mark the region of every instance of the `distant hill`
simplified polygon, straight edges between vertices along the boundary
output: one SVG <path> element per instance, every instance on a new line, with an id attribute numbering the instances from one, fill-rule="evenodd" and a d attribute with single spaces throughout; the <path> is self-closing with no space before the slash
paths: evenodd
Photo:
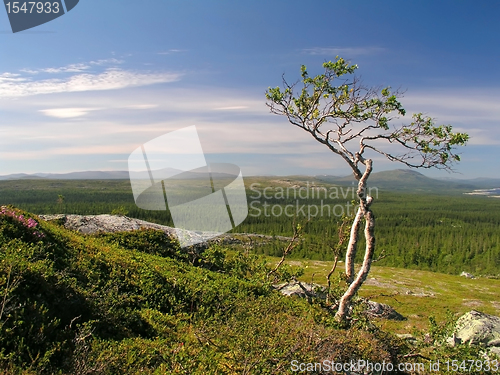
<path id="1" fill-rule="evenodd" d="M 455 192 L 469 192 L 476 189 L 491 189 L 500 188 L 500 178 L 486 178 L 464 179 L 444 178 L 436 179 L 428 177 L 417 171 L 408 169 L 398 169 L 394 170 L 377 172 L 372 174 L 369 179 L 369 186 L 376 187 L 386 190 L 442 193 Z M 0 176 L 0 180 L 40 179 L 61 180 L 129 180 L 129 171 L 84 171 L 58 174 L 44 173 L 26 174 L 22 173 Z M 351 175 L 345 177 L 324 175 L 318 175 L 313 177 L 318 181 L 326 183 L 347 186 L 351 186 L 356 184 L 354 177 Z M 167 178 L 179 179 L 196 179 L 206 177 L 206 175 L 197 171 L 186 172 L 175 177 L 180 171 L 170 168 L 166 168 L 160 172 Z M 212 178 L 230 178 L 231 174 L 222 173 L 212 173 Z M 150 174 L 144 173 L 140 178 L 148 179 Z M 309 180 L 310 176 L 300 176 L 301 179 Z M 286 177 L 279 177 L 282 179 Z"/>
<path id="2" fill-rule="evenodd" d="M 27 179 L 34 178 L 32 179 L 40 178 L 44 178 L 39 175 L 37 175 L 33 174 L 33 175 L 23 173 L 19 173 L 17 174 L 13 174 L 2 176 L 0 176 L 0 180 L 12 180 L 23 179 Z"/>
<path id="3" fill-rule="evenodd" d="M 25 174 L 23 173 L 0 176 L 0 180 L 38 179 L 65 180 L 130 180 L 129 171 L 84 171 L 82 172 L 74 172 L 58 174 L 46 173 Z M 166 168 L 157 172 L 161 173 L 165 178 L 182 179 L 191 179 L 206 178 L 206 171 L 197 171 L 183 172 L 179 170 L 171 168 Z M 211 174 L 213 178 L 229 178 L 233 176 L 230 173 L 212 172 Z M 149 174 L 146 172 L 142 172 L 135 175 L 134 178 L 149 179 Z"/>
<path id="4" fill-rule="evenodd" d="M 500 186 L 500 178 L 485 178 L 465 179 L 443 178 L 442 178 L 438 180 L 447 181 L 449 181 L 457 183 L 465 183 L 474 185 L 476 188 L 481 189 L 486 189 L 499 188 Z"/>
<path id="5" fill-rule="evenodd" d="M 85 171 L 81 172 L 74 172 L 58 174 L 48 173 L 22 174 L 12 174 L 8 175 L 0 176 L 0 180 L 34 179 L 49 179 L 72 180 L 79 179 L 83 180 L 88 179 L 98 180 L 105 179 L 129 179 L 129 175 L 128 171 Z"/>
<path id="6" fill-rule="evenodd" d="M 413 191 L 432 192 L 436 193 L 441 192 L 446 193 L 452 191 L 469 191 L 475 189 L 484 187 L 485 179 L 481 179 L 477 182 L 474 180 L 441 180 L 430 178 L 417 171 L 406 169 L 399 169 L 397 170 L 385 171 L 374 173 L 369 177 L 368 183 L 370 187 L 376 187 L 388 190 L 396 190 Z M 315 176 L 321 181 L 335 184 L 352 186 L 356 182 L 353 176 L 340 177 L 328 176 Z M 492 185 L 491 188 L 496 186 L 496 180 L 491 180 L 488 185 Z"/>

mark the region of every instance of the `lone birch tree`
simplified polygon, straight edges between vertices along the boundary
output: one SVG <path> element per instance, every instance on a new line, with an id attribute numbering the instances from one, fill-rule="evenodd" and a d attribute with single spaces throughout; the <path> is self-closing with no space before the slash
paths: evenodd
<path id="1" fill-rule="evenodd" d="M 352 299 L 366 279 L 370 269 L 375 250 L 375 218 L 371 208 L 373 197 L 367 195 L 367 183 L 373 168 L 373 162 L 369 155 L 381 154 L 391 161 L 400 162 L 411 168 L 436 168 L 450 170 L 453 164 L 461 159 L 453 146 L 464 146 L 470 137 L 464 133 L 453 132 L 450 125 L 437 126 L 431 118 L 420 113 L 414 114 L 409 124 L 392 125 L 399 117 L 404 117 L 406 113 L 399 100 L 402 95 L 399 91 L 392 92 L 390 87 L 383 88 L 365 87 L 354 74 L 358 65 L 352 65 L 337 56 L 337 60 L 323 63 L 324 73 L 310 78 L 306 66 L 301 65 L 301 79 L 290 85 L 283 76 L 283 87 L 269 88 L 266 92 L 267 105 L 272 113 L 285 116 L 290 123 L 308 132 L 316 140 L 344 159 L 351 169 L 357 182 L 357 196 L 359 206 L 352 223 L 345 261 L 345 271 L 348 288 L 338 302 L 336 319 L 344 323 L 348 317 Z M 365 252 L 361 267 L 356 275 L 354 262 L 356 255 L 360 232 L 364 221 Z"/>

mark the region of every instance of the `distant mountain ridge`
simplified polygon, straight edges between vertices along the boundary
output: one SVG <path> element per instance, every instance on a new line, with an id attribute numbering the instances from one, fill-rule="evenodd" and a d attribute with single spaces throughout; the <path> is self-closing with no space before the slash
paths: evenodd
<path id="1" fill-rule="evenodd" d="M 468 191 L 476 189 L 491 189 L 500 188 L 500 178 L 486 178 L 464 179 L 444 178 L 438 179 L 428 177 L 417 171 L 408 169 L 398 169 L 394 170 L 384 171 L 373 173 L 369 179 L 369 186 L 382 188 L 386 190 L 425 191 Z M 83 172 L 60 173 L 62 174 L 45 173 L 25 174 L 23 173 L 0 176 L 0 180 L 38 179 L 69 180 L 129 180 L 129 171 L 82 171 Z M 343 177 L 326 175 L 316 175 L 315 178 L 320 181 L 333 184 L 347 186 L 351 186 L 355 184 L 355 180 L 352 175 Z M 197 178 L 202 177 L 203 173 L 188 172 L 181 175 L 183 179 Z M 227 177 L 230 175 L 219 173 L 212 176 Z M 173 169 L 169 173 L 174 175 L 181 172 Z M 148 178 L 148 175 L 144 175 L 143 178 Z"/>
<path id="2" fill-rule="evenodd" d="M 40 179 L 63 180 L 130 180 L 129 171 L 83 171 L 81 172 L 74 172 L 57 174 L 53 173 L 41 173 L 27 174 L 23 173 L 6 175 L 0 176 L 0 180 Z M 157 172 L 160 172 L 164 178 L 183 179 L 194 179 L 206 177 L 206 172 L 196 171 L 183 172 L 179 170 L 171 168 L 165 168 Z M 135 173 L 134 178 L 139 179 L 150 179 L 149 173 L 145 172 Z M 233 176 L 229 173 L 212 172 L 210 176 L 222 178 Z"/>
<path id="3" fill-rule="evenodd" d="M 369 176 L 368 185 L 371 187 L 379 187 L 387 190 L 424 191 L 441 191 L 445 192 L 451 190 L 470 190 L 484 188 L 493 188 L 500 187 L 500 179 L 488 178 L 466 179 L 462 180 L 458 179 L 436 179 L 428 177 L 414 170 L 404 169 L 398 169 L 396 170 L 384 171 L 373 173 Z M 351 186 L 356 183 L 353 176 L 340 177 L 330 176 L 316 176 L 319 180 L 330 183 L 342 185 L 347 185 Z"/>
<path id="4" fill-rule="evenodd" d="M 27 174 L 23 173 L 6 175 L 0 176 L 0 180 L 34 179 L 62 179 L 66 180 L 81 179 L 129 179 L 129 171 L 81 171 L 83 172 L 57 173 L 41 173 Z"/>

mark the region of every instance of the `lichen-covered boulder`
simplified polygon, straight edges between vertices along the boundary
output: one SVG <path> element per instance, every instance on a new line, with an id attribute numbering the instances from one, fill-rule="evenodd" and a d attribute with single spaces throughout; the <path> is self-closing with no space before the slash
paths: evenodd
<path id="1" fill-rule="evenodd" d="M 326 288 L 318 284 L 303 282 L 294 280 L 292 281 L 273 285 L 273 288 L 286 296 L 296 296 L 300 298 L 313 298 L 326 299 L 327 292 Z M 388 305 L 368 300 L 363 300 L 366 306 L 366 310 L 363 312 L 370 318 L 378 318 L 394 320 L 405 320 L 407 319 Z"/>
<path id="2" fill-rule="evenodd" d="M 280 292 L 282 294 L 286 296 L 296 296 L 302 298 L 312 297 L 324 299 L 326 298 L 326 288 L 325 288 L 318 284 L 304 282 L 298 281 L 293 281 L 287 282 L 281 284 L 273 285 L 273 288 Z"/>
<path id="3" fill-rule="evenodd" d="M 455 337 L 462 343 L 481 345 L 488 347 L 500 346 L 500 317 L 495 316 L 472 310 L 458 319 L 455 330 Z"/>
<path id="4" fill-rule="evenodd" d="M 406 320 L 406 318 L 389 305 L 381 303 L 368 300 L 367 302 L 367 309 L 365 312 L 366 315 L 373 318 L 381 318 L 400 321 Z"/>

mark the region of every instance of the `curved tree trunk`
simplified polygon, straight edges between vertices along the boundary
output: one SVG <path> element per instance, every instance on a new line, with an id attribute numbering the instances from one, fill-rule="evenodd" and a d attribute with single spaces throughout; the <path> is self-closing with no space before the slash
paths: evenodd
<path id="1" fill-rule="evenodd" d="M 353 222 L 346 257 L 346 270 L 347 280 L 349 287 L 340 300 L 338 310 L 335 316 L 337 321 L 345 321 L 348 315 L 352 299 L 366 279 L 370 269 L 375 247 L 375 238 L 374 234 L 375 218 L 370 208 L 373 198 L 366 195 L 366 182 L 372 170 L 372 159 L 367 159 L 362 161 L 366 168 L 365 171 L 359 180 L 357 194 L 359 199 L 360 205 Z M 365 253 L 363 263 L 355 279 L 354 278 L 354 260 L 356 253 L 356 247 L 358 239 L 359 228 L 361 224 L 361 217 L 363 217 L 365 222 L 365 227 L 364 234 L 366 242 Z"/>
<path id="2" fill-rule="evenodd" d="M 361 268 L 358 273 L 355 280 L 350 284 L 347 290 L 342 297 L 340 301 L 338 310 L 335 316 L 337 321 L 345 321 L 348 314 L 352 299 L 366 279 L 370 269 L 375 247 L 375 240 L 374 233 L 375 219 L 371 210 L 367 207 L 364 215 L 365 223 L 365 229 L 364 233 L 366 241 L 365 256 Z"/>
<path id="3" fill-rule="evenodd" d="M 361 207 L 359 207 L 354 218 L 350 233 L 349 241 L 346 253 L 345 265 L 345 269 L 347 281 L 348 284 L 352 283 L 354 279 L 354 262 L 357 250 L 357 245 L 360 225 L 361 225 L 362 212 Z"/>

